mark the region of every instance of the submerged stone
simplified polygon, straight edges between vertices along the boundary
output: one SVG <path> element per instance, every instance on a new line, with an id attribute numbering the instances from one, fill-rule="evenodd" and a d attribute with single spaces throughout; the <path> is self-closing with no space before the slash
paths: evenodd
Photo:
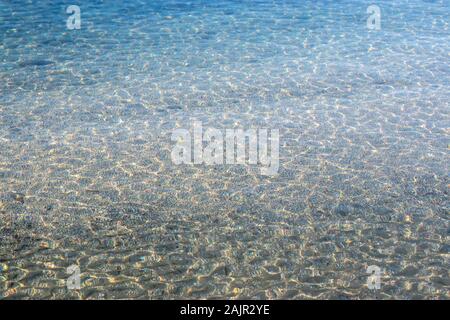
<path id="1" fill-rule="evenodd" d="M 44 66 L 54 64 L 54 62 L 49 60 L 39 59 L 35 59 L 37 60 L 30 60 L 19 62 L 18 65 L 20 67 L 37 66 Z"/>
<path id="2" fill-rule="evenodd" d="M 347 216 L 354 212 L 354 208 L 350 205 L 341 203 L 334 209 L 334 213 L 344 217 L 345 216 Z"/>

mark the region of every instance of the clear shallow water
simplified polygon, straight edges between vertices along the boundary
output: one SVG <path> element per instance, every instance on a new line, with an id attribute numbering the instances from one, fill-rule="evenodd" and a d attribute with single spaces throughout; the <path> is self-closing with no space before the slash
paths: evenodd
<path id="1" fill-rule="evenodd" d="M 381 31 L 369 31 L 366 26 L 368 1 L 198 1 L 149 1 L 118 2 L 81 1 L 82 30 L 66 30 L 65 1 L 0 2 L 0 229 L 0 296 L 7 298 L 142 298 L 146 299 L 201 298 L 343 298 L 449 298 L 449 92 L 449 5 L 448 1 L 376 1 L 381 10 Z M 253 166 L 176 166 L 171 162 L 171 133 L 176 128 L 190 128 L 193 120 L 202 121 L 204 127 L 229 128 L 272 128 L 280 130 L 280 171 L 276 177 L 261 176 Z M 66 289 L 66 268 L 75 263 L 81 267 L 81 291 Z M 374 264 L 383 269 L 380 291 L 368 291 L 366 267 Z"/>

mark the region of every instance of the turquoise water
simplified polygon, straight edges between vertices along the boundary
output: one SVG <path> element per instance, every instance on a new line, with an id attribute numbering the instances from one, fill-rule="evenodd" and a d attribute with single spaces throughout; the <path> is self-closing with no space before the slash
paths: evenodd
<path id="1" fill-rule="evenodd" d="M 372 299 L 449 299 L 449 206 L 450 62 L 449 1 L 376 1 L 381 10 L 381 30 L 368 30 L 366 9 L 372 1 L 122 1 L 78 1 L 81 11 L 81 30 L 66 29 L 68 2 L 58 1 L 0 1 L 0 297 L 11 299 L 128 299 L 220 298 L 291 299 Z M 201 121 L 203 126 L 224 129 L 271 128 L 280 130 L 280 169 L 275 177 L 262 176 L 254 166 L 175 165 L 171 159 L 171 134 L 176 127 L 190 129 L 193 121 Z M 66 289 L 67 268 L 75 263 L 81 270 L 81 290 Z M 382 269 L 380 290 L 368 290 L 366 268 L 372 264 Z"/>

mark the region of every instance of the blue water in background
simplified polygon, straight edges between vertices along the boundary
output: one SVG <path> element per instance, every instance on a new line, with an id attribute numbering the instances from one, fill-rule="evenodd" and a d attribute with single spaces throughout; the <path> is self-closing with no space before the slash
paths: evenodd
<path id="1" fill-rule="evenodd" d="M 397 72 L 396 76 L 419 80 L 433 72 L 441 84 L 445 84 L 439 74 L 447 72 L 448 50 L 448 1 L 380 1 L 378 5 L 382 8 L 382 32 L 369 32 L 366 26 L 368 1 L 279 1 L 275 3 L 268 1 L 138 1 L 116 2 L 92 1 L 80 2 L 82 14 L 82 31 L 67 31 L 65 22 L 69 15 L 64 12 L 69 3 L 62 1 L 32 1 L 25 3 L 1 1 L 2 21 L 1 27 L 2 40 L 2 92 L 13 88 L 58 90 L 65 86 L 86 85 L 114 79 L 129 81 L 141 76 L 154 78 L 167 77 L 170 72 L 191 72 L 197 68 L 210 72 L 228 67 L 236 69 L 255 65 L 262 69 L 264 63 L 281 65 L 278 71 L 282 77 L 282 65 L 300 68 L 306 73 L 316 68 L 316 73 L 325 73 L 331 66 L 335 67 L 363 63 L 367 69 L 376 71 L 381 66 L 387 67 L 386 62 L 399 69 L 399 63 L 410 63 L 414 71 Z M 45 72 L 62 69 L 70 74 L 53 76 L 49 82 Z M 32 67 L 40 61 L 47 61 L 52 63 L 37 71 L 19 66 Z M 261 70 L 251 78 L 260 78 L 265 70 Z M 26 77 L 31 71 L 36 78 Z M 436 58 L 427 62 L 425 56 Z M 175 83 L 184 79 L 172 78 Z M 366 51 L 374 46 L 377 51 Z"/>
<path id="2" fill-rule="evenodd" d="M 446 1 L 188 1 L 76 1 L 0 1 L 0 183 L 2 231 L 19 233 L 20 243 L 10 243 L 1 247 L 15 290 L 0 286 L 0 294 L 7 298 L 21 298 L 31 295 L 37 298 L 96 298 L 100 292 L 112 298 L 449 298 L 448 223 L 449 160 L 450 2 Z M 201 120 L 204 127 L 233 128 L 267 127 L 281 129 L 280 172 L 276 178 L 261 177 L 248 167 L 177 167 L 170 160 L 170 132 L 180 127 L 189 129 L 193 120 Z M 60 288 L 65 268 L 74 263 L 81 264 L 83 288 L 78 294 Z M 385 270 L 382 290 L 375 292 L 366 289 L 366 266 L 378 265 Z M 74 3 L 81 8 L 81 30 L 68 30 L 66 7 Z M 381 8 L 381 30 L 368 30 L 366 8 L 374 3 Z M 29 212 L 33 213 L 33 237 L 14 216 Z"/>

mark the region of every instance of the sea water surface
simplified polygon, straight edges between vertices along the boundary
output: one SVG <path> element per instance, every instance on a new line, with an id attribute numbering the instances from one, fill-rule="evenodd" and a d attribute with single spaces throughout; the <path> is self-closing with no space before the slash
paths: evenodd
<path id="1" fill-rule="evenodd" d="M 12 1 L 0 0 L 0 299 L 172 299 L 176 298 L 287 299 L 449 299 L 449 208 L 450 60 L 449 1 L 392 0 L 190 1 L 158 0 L 106 1 Z M 280 130 L 280 167 L 277 176 L 263 176 L 253 165 L 175 165 L 171 159 L 171 133 L 178 128 L 190 129 L 194 120 L 221 130 L 259 128 Z M 68 30 L 66 8 L 73 3 L 81 8 L 81 30 Z M 368 7 L 374 4 L 381 9 L 381 30 L 367 29 Z M 80 267 L 80 290 L 67 288 L 67 267 Z M 369 290 L 367 267 L 380 267 L 380 289 Z"/>

